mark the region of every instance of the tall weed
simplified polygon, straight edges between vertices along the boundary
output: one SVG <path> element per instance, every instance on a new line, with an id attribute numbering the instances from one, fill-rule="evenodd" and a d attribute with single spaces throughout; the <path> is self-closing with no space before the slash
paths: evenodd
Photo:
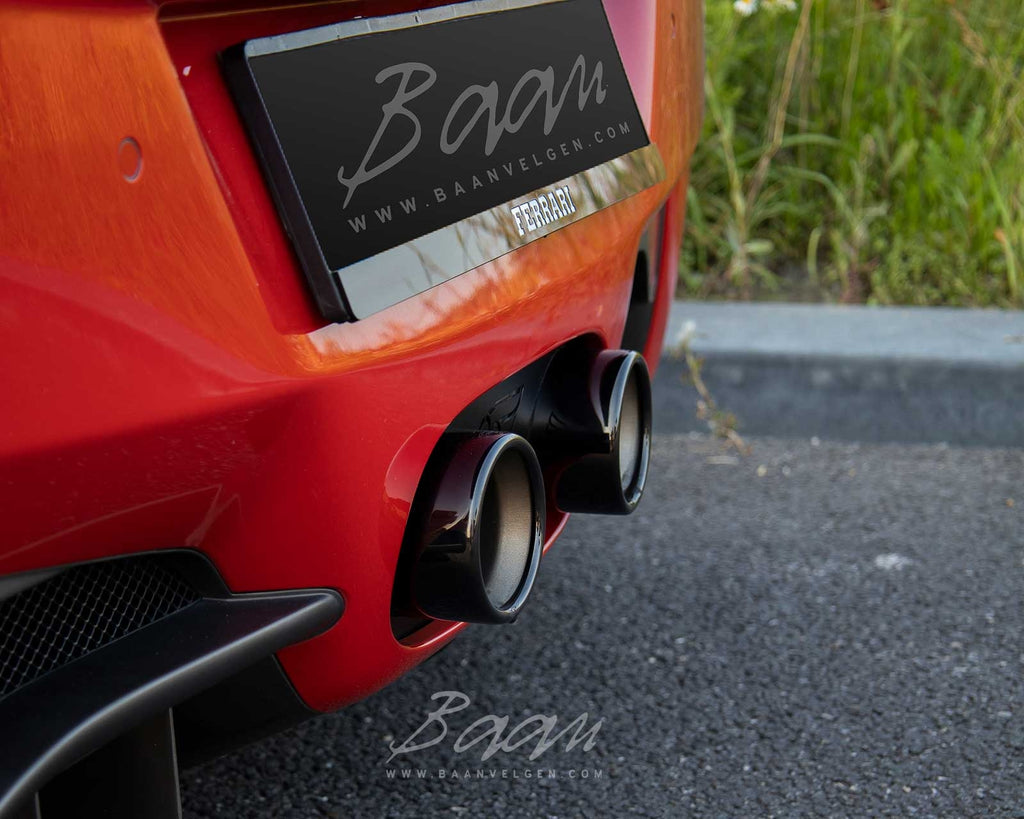
<path id="1" fill-rule="evenodd" d="M 706 131 L 693 163 L 688 224 L 680 270 L 684 291 L 699 296 L 810 298 L 885 303 L 1024 306 L 1024 4 L 1016 0 L 803 0 L 790 12 L 784 2 L 707 0 Z"/>

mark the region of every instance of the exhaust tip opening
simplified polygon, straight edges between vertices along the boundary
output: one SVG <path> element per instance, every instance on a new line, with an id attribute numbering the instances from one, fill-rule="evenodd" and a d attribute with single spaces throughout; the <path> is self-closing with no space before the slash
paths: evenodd
<path id="1" fill-rule="evenodd" d="M 485 591 L 490 602 L 496 609 L 506 609 L 514 601 L 528 577 L 531 559 L 541 533 L 537 531 L 538 520 L 535 513 L 530 474 L 525 461 L 519 452 L 513 450 L 505 452 L 494 468 L 485 492 L 481 515 L 480 548 L 481 570 Z"/>
<path id="2" fill-rule="evenodd" d="M 620 468 L 620 484 L 627 495 L 637 476 L 643 443 L 640 419 L 640 399 L 635 377 L 631 378 L 626 386 L 620 415 L 618 453 Z"/>
<path id="3" fill-rule="evenodd" d="M 640 367 L 629 365 L 621 392 L 621 400 L 618 407 L 616 453 L 619 469 L 620 487 L 627 504 L 634 506 L 639 500 L 645 486 L 650 454 L 650 423 L 649 386 L 644 378 L 646 371 Z"/>

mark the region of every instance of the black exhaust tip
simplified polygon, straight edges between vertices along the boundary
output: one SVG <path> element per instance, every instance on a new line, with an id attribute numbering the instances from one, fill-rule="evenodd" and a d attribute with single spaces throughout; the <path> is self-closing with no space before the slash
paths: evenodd
<path id="1" fill-rule="evenodd" d="M 651 379 L 645 360 L 636 352 L 615 350 L 601 352 L 595 357 L 590 373 L 588 388 L 591 420 L 580 428 L 579 439 L 587 441 L 591 450 L 568 465 L 558 478 L 554 499 L 559 509 L 570 512 L 626 515 L 633 512 L 641 500 L 646 482 L 650 458 L 652 423 Z M 574 437 L 568 425 L 559 432 L 567 439 Z"/>
<path id="2" fill-rule="evenodd" d="M 545 522 L 545 496 L 541 468 L 532 446 L 521 436 L 510 433 L 489 433 L 442 442 L 418 496 L 408 532 L 413 557 L 409 572 L 409 587 L 412 606 L 422 615 L 436 619 L 485 623 L 507 623 L 515 619 L 531 592 L 541 557 Z"/>

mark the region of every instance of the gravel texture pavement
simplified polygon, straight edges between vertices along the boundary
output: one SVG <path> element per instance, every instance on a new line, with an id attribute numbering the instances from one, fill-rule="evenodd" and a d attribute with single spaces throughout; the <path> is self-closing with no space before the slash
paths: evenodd
<path id="1" fill-rule="evenodd" d="M 714 817 L 821 816 L 1024 817 L 1024 479 L 1024 451 L 759 439 L 745 458 L 702 436 L 658 436 L 651 484 L 642 509 L 629 519 L 575 517 L 543 565 L 533 601 L 514 627 L 474 627 L 438 656 L 383 692 L 342 713 L 319 719 L 183 775 L 183 800 L 189 817 Z M 442 691 L 463 691 L 471 703 L 444 718 L 449 731 L 442 742 L 388 761 L 390 746 L 408 739 L 440 703 L 431 696 Z M 589 728 L 602 721 L 589 749 L 565 750 L 566 736 L 537 757 L 539 718 L 508 736 L 529 714 L 558 717 L 551 738 L 585 711 Z M 491 735 L 461 753 L 455 747 L 496 727 L 486 716 L 510 718 L 501 736 L 520 747 L 480 761 Z M 413 740 L 421 743 L 439 736 L 437 719 Z"/>

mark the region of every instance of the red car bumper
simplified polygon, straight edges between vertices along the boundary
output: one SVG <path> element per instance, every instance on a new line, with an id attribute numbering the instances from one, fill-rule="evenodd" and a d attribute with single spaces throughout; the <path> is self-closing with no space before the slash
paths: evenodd
<path id="1" fill-rule="evenodd" d="M 642 114 L 667 168 L 666 182 L 357 323 L 325 325 L 313 309 L 249 142 L 216 64 L 217 51 L 239 40 L 366 15 L 409 10 L 415 2 L 338 2 L 259 9 L 260 3 L 136 2 L 80 5 L 56 2 L 0 7 L 0 97 L 5 115 L 0 134 L 0 366 L 3 378 L 0 442 L 0 575 L 165 549 L 195 549 L 212 561 L 232 593 L 327 587 L 343 595 L 346 613 L 330 630 L 277 655 L 297 693 L 313 710 L 332 710 L 376 691 L 443 646 L 464 624 L 437 621 L 402 641 L 391 632 L 391 594 L 405 525 L 423 468 L 442 432 L 465 405 L 515 371 L 577 337 L 591 335 L 601 347 L 617 347 L 622 339 L 641 237 L 651 218 L 662 212 L 656 299 L 643 353 L 656 366 L 674 284 L 689 162 L 701 117 L 701 3 L 697 0 L 604 0 Z M 566 515 L 550 507 L 545 549 L 558 537 Z"/>

